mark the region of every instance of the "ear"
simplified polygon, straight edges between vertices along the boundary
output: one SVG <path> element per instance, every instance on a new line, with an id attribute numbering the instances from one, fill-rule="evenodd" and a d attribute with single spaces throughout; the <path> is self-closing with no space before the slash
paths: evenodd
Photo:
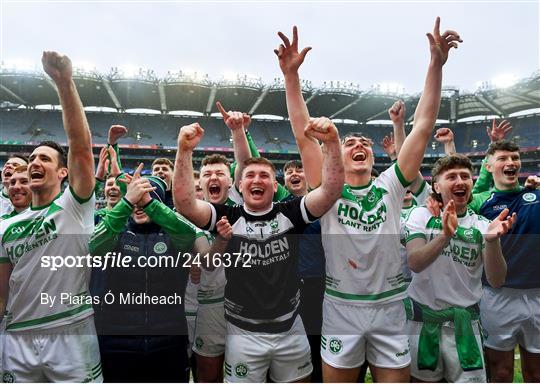
<path id="1" fill-rule="evenodd" d="M 490 173 L 494 172 L 493 171 L 493 168 L 490 160 L 492 159 L 488 159 L 488 161 L 486 161 L 485 166 L 486 170 Z"/>
<path id="2" fill-rule="evenodd" d="M 437 182 L 433 182 L 433 186 L 432 184 L 433 189 L 436 193 L 440 194 L 440 188 L 438 183 Z"/>
<path id="3" fill-rule="evenodd" d="M 60 179 L 62 180 L 66 177 L 68 176 L 68 169 L 64 167 L 63 167 L 59 169 L 58 174 Z"/>
<path id="4" fill-rule="evenodd" d="M 278 184 L 277 180 L 274 179 L 273 185 L 273 189 L 274 193 L 277 193 L 278 188 Z"/>
<path id="5" fill-rule="evenodd" d="M 239 191 L 242 195 L 243 193 L 243 180 L 241 179 L 239 183 L 239 187 L 238 185 Z"/>

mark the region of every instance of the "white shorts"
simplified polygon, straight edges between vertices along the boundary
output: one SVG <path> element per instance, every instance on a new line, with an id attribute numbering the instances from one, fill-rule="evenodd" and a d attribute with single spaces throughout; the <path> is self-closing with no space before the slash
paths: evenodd
<path id="1" fill-rule="evenodd" d="M 225 360 L 225 382 L 266 382 L 267 372 L 273 382 L 290 382 L 297 381 L 310 375 L 313 369 L 309 343 L 300 316 L 297 316 L 293 325 L 289 331 L 277 334 L 263 333 L 255 333 L 243 330 L 227 322 L 227 330 Z"/>
<path id="2" fill-rule="evenodd" d="M 184 303 L 186 318 L 188 334 L 189 343 L 188 350 L 188 357 L 191 358 L 193 341 L 194 341 L 195 324 L 198 308 L 197 293 L 199 285 L 197 284 L 193 284 L 189 278 L 188 281 L 184 298 Z"/>
<path id="3" fill-rule="evenodd" d="M 482 360 L 482 369 L 467 371 L 463 371 L 458 356 L 455 339 L 454 324 L 451 322 L 445 322 L 441 328 L 441 337 L 439 345 L 439 359 L 436 369 L 433 371 L 427 369 L 419 370 L 417 363 L 419 337 L 423 323 L 414 321 L 409 321 L 410 331 L 410 352 L 412 357 L 411 370 L 411 376 L 420 380 L 430 382 L 438 382 L 444 378 L 448 382 L 487 382 L 485 369 L 485 365 L 482 346 L 482 337 L 478 320 L 472 322 L 473 329 Z"/>
<path id="4" fill-rule="evenodd" d="M 512 351 L 518 344 L 531 353 L 540 353 L 540 289 L 519 289 L 507 288 L 495 289 L 484 286 L 482 299 L 480 303 L 481 319 L 486 336 L 484 344 L 488 348 L 499 351 Z"/>
<path id="5" fill-rule="evenodd" d="M 365 306 L 355 306 L 339 303 L 325 298 L 323 304 L 323 321 L 321 343 L 321 356 L 324 362 L 333 367 L 346 369 L 360 367 L 367 359 L 369 363 L 377 367 L 397 369 L 407 367 L 411 361 L 409 350 L 409 342 L 405 308 L 402 300 L 394 302 Z"/>
<path id="6" fill-rule="evenodd" d="M 225 339 L 227 332 L 227 323 L 224 316 L 224 302 L 213 305 L 199 305 L 195 326 L 195 334 L 193 346 L 193 351 L 201 356 L 210 357 L 215 357 L 222 356 L 225 352 Z"/>
<path id="7" fill-rule="evenodd" d="M 98 341 L 92 315 L 76 323 L 49 329 L 12 332 L 6 332 L 4 336 L 3 361 L 3 382 L 103 382 L 102 370 L 101 366 Z"/>

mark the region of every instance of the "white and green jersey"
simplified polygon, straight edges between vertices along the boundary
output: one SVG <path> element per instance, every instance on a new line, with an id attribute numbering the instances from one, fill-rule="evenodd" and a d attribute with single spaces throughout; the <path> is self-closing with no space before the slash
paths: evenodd
<path id="1" fill-rule="evenodd" d="M 413 197 L 414 205 L 419 206 L 421 206 L 426 205 L 426 201 L 432 191 L 432 188 L 430 184 L 424 180 L 423 180 L 422 184 L 417 192 L 413 194 Z"/>
<path id="2" fill-rule="evenodd" d="M 326 259 L 326 285 L 325 298 L 347 303 L 351 305 L 366 305 L 382 302 L 399 300 L 406 296 L 401 257 L 399 252 L 400 238 L 400 212 L 408 184 L 395 163 L 367 186 L 353 188 L 345 183 L 341 196 L 327 213 L 320 218 L 322 238 Z"/>
<path id="3" fill-rule="evenodd" d="M 71 188 L 67 188 L 52 203 L 41 207 L 31 207 L 17 215 L 0 222 L 0 262 L 11 262 L 13 269 L 9 283 L 9 297 L 7 305 L 7 318 L 6 331 L 19 331 L 31 329 L 44 329 L 72 323 L 93 314 L 92 305 L 85 302 L 84 298 L 88 293 L 88 285 L 91 271 L 89 267 L 62 266 L 52 271 L 50 256 L 59 256 L 65 259 L 69 256 L 86 256 L 89 252 L 88 244 L 94 228 L 94 194 L 87 200 L 82 200 L 75 196 Z"/>
<path id="4" fill-rule="evenodd" d="M 1 217 L 8 214 L 12 212 L 14 208 L 8 196 L 4 193 L 4 189 L 3 188 L 0 194 L 0 217 Z"/>
<path id="5" fill-rule="evenodd" d="M 487 232 L 490 221 L 468 209 L 464 216 L 458 216 L 458 226 L 455 234 L 448 245 L 431 265 L 419 273 L 412 273 L 412 281 L 408 289 L 409 296 L 414 300 L 429 307 L 434 310 L 442 310 L 454 306 L 464 308 L 478 303 L 482 295 L 482 285 L 481 280 L 483 268 L 482 252 L 485 245 L 483 234 Z M 412 211 L 407 221 L 407 227 L 406 242 L 416 238 L 423 238 L 428 242 L 442 232 L 442 225 L 441 218 L 432 216 L 428 209 L 424 207 L 418 207 Z"/>

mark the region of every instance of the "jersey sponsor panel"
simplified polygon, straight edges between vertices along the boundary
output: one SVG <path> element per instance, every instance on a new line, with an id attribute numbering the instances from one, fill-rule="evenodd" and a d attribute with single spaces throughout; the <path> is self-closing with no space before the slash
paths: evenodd
<path id="1" fill-rule="evenodd" d="M 435 261 L 419 273 L 412 272 L 412 281 L 408 289 L 409 296 L 413 299 L 436 310 L 446 309 L 453 306 L 462 307 L 468 307 L 478 303 L 482 294 L 481 278 L 483 269 L 482 253 L 485 245 L 483 234 L 487 232 L 490 221 L 476 214 L 469 208 L 464 215 L 458 217 L 458 226 L 454 236 Z M 432 216 L 428 209 L 424 207 L 417 207 L 411 212 L 406 225 L 406 241 L 408 242 L 416 238 L 421 238 L 429 242 L 442 232 L 442 223 L 441 218 Z"/>
<path id="2" fill-rule="evenodd" d="M 400 212 L 407 185 L 396 163 L 367 186 L 359 187 L 344 186 L 341 197 L 327 213 L 320 220 L 326 260 L 327 290 L 325 294 L 326 298 L 356 305 L 365 305 L 392 300 L 399 300 L 405 296 L 405 286 L 402 271 L 402 263 L 399 251 L 400 237 Z"/>
<path id="3" fill-rule="evenodd" d="M 45 256 L 84 256 L 88 254 L 88 243 L 93 230 L 94 197 L 82 203 L 74 193 L 69 187 L 48 205 L 43 207 L 32 207 L 11 218 L 4 220 L 0 223 L 1 257 L 8 258 L 13 266 L 9 284 L 9 297 L 7 307 L 7 331 L 41 328 L 46 328 L 70 323 L 92 313 L 92 307 L 85 300 L 69 301 L 61 300 L 61 294 L 82 297 L 88 295 L 88 284 L 90 276 L 90 269 L 86 267 L 63 267 L 53 271 L 42 266 L 41 259 Z M 57 299 L 43 304 L 40 300 L 42 293 Z"/>

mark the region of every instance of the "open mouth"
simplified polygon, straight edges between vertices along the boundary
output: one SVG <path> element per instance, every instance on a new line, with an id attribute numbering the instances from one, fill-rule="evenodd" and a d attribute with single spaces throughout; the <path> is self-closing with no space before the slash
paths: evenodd
<path id="1" fill-rule="evenodd" d="M 453 190 L 453 195 L 457 196 L 455 197 L 464 198 L 466 195 L 466 190 L 455 190 L 454 192 Z"/>
<path id="2" fill-rule="evenodd" d="M 30 176 L 32 181 L 33 180 L 40 180 L 44 178 L 44 174 L 40 171 L 36 170 L 32 170 Z"/>
<path id="3" fill-rule="evenodd" d="M 363 152 L 356 152 L 352 157 L 353 161 L 365 161 L 366 157 L 366 154 Z"/>
<path id="4" fill-rule="evenodd" d="M 291 178 L 290 182 L 292 185 L 296 185 L 295 186 L 300 184 L 301 183 L 301 179 L 299 178 Z"/>
<path id="5" fill-rule="evenodd" d="M 144 210 L 141 208 L 139 208 L 135 210 L 135 215 L 140 216 L 140 215 L 144 215 Z"/>
<path id="6" fill-rule="evenodd" d="M 264 189 L 259 187 L 255 187 L 250 190 L 251 195 L 257 197 L 262 197 L 264 193 Z"/>
<path id="7" fill-rule="evenodd" d="M 13 174 L 14 173 L 10 170 L 6 170 L 4 173 L 4 177 L 7 177 L 8 178 L 12 176 Z"/>
<path id="8" fill-rule="evenodd" d="M 108 192 L 108 197 L 114 198 L 119 197 L 119 192 L 114 190 L 112 190 Z"/>
<path id="9" fill-rule="evenodd" d="M 208 189 L 210 197 L 211 196 L 217 196 L 219 195 L 221 191 L 221 187 L 220 186 L 216 184 L 211 184 Z"/>
<path id="10" fill-rule="evenodd" d="M 503 170 L 503 174 L 508 177 L 515 177 L 517 174 L 517 169 L 514 168 L 511 168 Z"/>

